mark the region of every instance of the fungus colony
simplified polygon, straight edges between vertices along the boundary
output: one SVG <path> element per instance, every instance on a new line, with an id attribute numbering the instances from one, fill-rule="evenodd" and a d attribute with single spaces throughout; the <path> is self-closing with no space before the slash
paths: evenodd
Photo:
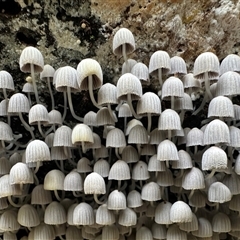
<path id="1" fill-rule="evenodd" d="M 194 62 L 193 73 L 187 73 L 185 61 L 177 56 L 170 58 L 167 52 L 159 50 L 153 53 L 148 66 L 127 57 L 135 50 L 135 40 L 130 30 L 121 27 L 115 34 L 113 40 L 113 54 L 123 57 L 122 74 L 115 85 L 110 83 L 103 83 L 103 76 L 101 67 L 97 61 L 90 58 L 81 60 L 76 69 L 70 66 L 61 67 L 55 71 L 51 65 L 44 65 L 43 57 L 38 49 L 29 46 L 22 50 L 19 63 L 21 72 L 31 73 L 21 93 L 13 93 L 10 98 L 9 91 L 14 91 L 13 77 L 6 71 L 0 71 L 0 83 L 4 98 L 0 105 L 0 114 L 4 120 L 0 122 L 1 151 L 0 166 L 1 175 L 0 180 L 0 231 L 3 239 L 20 239 L 20 231 L 22 240 L 84 239 L 95 240 L 142 240 L 165 239 L 169 240 L 222 239 L 240 239 L 240 155 L 236 155 L 240 147 L 240 108 L 237 104 L 237 97 L 240 93 L 240 56 L 229 54 L 220 64 L 216 55 L 210 52 L 201 53 Z M 97 112 L 90 111 L 84 116 L 78 116 L 75 111 L 71 93 L 80 94 L 84 91 L 88 91 L 92 103 Z M 47 83 L 51 98 L 50 111 L 39 101 L 37 83 L 39 78 Z M 199 127 L 183 128 L 186 110 L 193 116 L 203 112 L 206 116 Z M 55 109 L 53 87 L 64 96 L 64 112 Z M 24 127 L 31 139 L 23 145 L 21 134 L 14 134 L 12 128 L 13 124 Z M 150 78 L 159 81 L 158 94 L 146 91 Z M 72 116 L 74 127 L 66 121 L 67 114 Z M 47 172 L 41 180 L 38 176 L 42 168 Z M 51 160 L 56 168 L 50 170 L 46 167 Z M 204 99 L 199 103 L 201 93 Z M 35 97 L 31 97 L 29 93 L 34 93 Z"/>

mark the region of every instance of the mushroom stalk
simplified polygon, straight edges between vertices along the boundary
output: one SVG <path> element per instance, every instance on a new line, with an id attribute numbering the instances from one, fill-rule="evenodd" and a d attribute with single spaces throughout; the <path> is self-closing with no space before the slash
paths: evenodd
<path id="1" fill-rule="evenodd" d="M 94 97 L 93 90 L 93 82 L 92 75 L 88 76 L 89 91 L 91 102 L 92 100 L 93 105 L 99 109 L 100 109 L 100 107 L 97 103 Z"/>
<path id="2" fill-rule="evenodd" d="M 68 101 L 71 113 L 73 117 L 74 118 L 79 121 L 82 122 L 83 122 L 83 118 L 80 117 L 75 114 L 73 107 L 71 94 L 70 87 L 67 87 L 67 93 Z"/>
<path id="3" fill-rule="evenodd" d="M 36 82 L 35 77 L 34 70 L 34 66 L 31 62 L 30 64 L 30 68 L 32 80 L 34 91 L 37 104 L 39 104 L 40 103 L 38 93 Z"/>
<path id="4" fill-rule="evenodd" d="M 47 82 L 50 95 L 51 99 L 52 107 L 53 110 L 55 108 L 55 104 L 53 95 L 51 86 L 50 82 L 50 78 L 48 76 L 47 78 Z"/>

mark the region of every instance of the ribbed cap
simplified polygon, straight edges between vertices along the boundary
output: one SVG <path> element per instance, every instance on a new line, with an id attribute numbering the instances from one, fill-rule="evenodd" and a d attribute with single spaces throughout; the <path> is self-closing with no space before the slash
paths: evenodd
<path id="1" fill-rule="evenodd" d="M 10 90 L 14 91 L 14 82 L 11 74 L 8 72 L 4 70 L 1 70 L 0 73 L 0 89 L 3 89 Z"/>
<path id="2" fill-rule="evenodd" d="M 134 37 L 132 33 L 129 29 L 125 28 L 120 28 L 115 34 L 113 40 L 113 53 L 116 55 L 122 55 L 122 50 L 123 46 L 121 45 L 125 44 L 126 46 L 126 53 L 127 55 L 131 53 L 135 50 L 135 42 Z"/>
<path id="3" fill-rule="evenodd" d="M 99 174 L 95 172 L 93 172 L 88 175 L 87 176 L 84 181 L 84 193 L 87 194 L 105 194 L 106 192 L 106 185 L 104 180 L 102 176 Z"/>
<path id="4" fill-rule="evenodd" d="M 21 72 L 31 72 L 30 64 L 33 64 L 34 68 L 34 72 L 39 72 L 43 71 L 44 66 L 44 62 L 43 57 L 41 53 L 37 48 L 30 46 L 24 48 L 20 56 L 19 63 Z"/>

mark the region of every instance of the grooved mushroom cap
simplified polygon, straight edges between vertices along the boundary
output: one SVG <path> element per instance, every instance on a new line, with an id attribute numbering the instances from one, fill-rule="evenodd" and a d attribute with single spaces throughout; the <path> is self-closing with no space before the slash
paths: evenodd
<path id="1" fill-rule="evenodd" d="M 9 173 L 9 172 L 11 168 L 15 163 L 13 165 L 11 161 L 9 161 L 11 160 L 5 157 L 0 157 L 0 176 L 2 176 Z M 14 156 L 13 157 L 14 159 Z"/>
<path id="2" fill-rule="evenodd" d="M 233 147 L 238 149 L 240 146 L 240 129 L 234 126 L 230 126 L 229 128 L 230 136 L 230 142 L 229 146 Z"/>
<path id="3" fill-rule="evenodd" d="M 106 107 L 101 107 L 101 109 L 99 109 L 96 115 L 96 122 L 97 126 L 112 125 L 116 124 L 115 123 L 109 112 L 108 108 Z M 115 117 L 116 118 L 114 111 L 113 114 Z"/>
<path id="4" fill-rule="evenodd" d="M 142 161 L 138 161 L 133 167 L 132 174 L 132 179 L 135 180 L 146 180 L 150 178 L 150 176 L 148 170 L 147 165 L 146 163 Z"/>
<path id="5" fill-rule="evenodd" d="M 49 225 L 56 225 L 66 223 L 67 218 L 66 211 L 63 206 L 59 202 L 55 201 L 54 201 L 48 205 L 45 210 L 44 217 L 44 222 Z"/>
<path id="6" fill-rule="evenodd" d="M 218 170 L 227 169 L 228 158 L 225 152 L 225 151 L 218 147 L 214 146 L 212 146 L 205 151 L 202 156 L 202 170 L 210 170 L 214 169 Z"/>
<path id="7" fill-rule="evenodd" d="M 225 213 L 219 212 L 215 214 L 212 220 L 212 227 L 213 231 L 218 233 L 229 232 L 231 231 L 231 222 L 229 218 Z"/>
<path id="8" fill-rule="evenodd" d="M 121 147 L 125 147 L 126 145 L 126 141 L 125 136 L 122 130 L 118 128 L 113 128 L 115 129 L 110 130 L 107 135 L 106 140 L 106 147 L 114 147 L 118 148 Z"/>
<path id="9" fill-rule="evenodd" d="M 177 112 L 171 109 L 165 109 L 161 114 L 158 121 L 158 129 L 161 130 L 181 130 L 181 123 L 180 118 L 178 113 L 177 115 Z"/>
<path id="10" fill-rule="evenodd" d="M 227 97 L 223 96 L 216 96 L 218 97 L 214 97 L 210 102 L 208 109 L 208 118 L 213 117 L 218 117 L 231 119 L 234 118 L 234 110 L 232 101 Z"/>
<path id="11" fill-rule="evenodd" d="M 151 156 L 148 163 L 148 171 L 151 172 L 163 172 L 167 169 L 166 168 L 165 162 L 157 160 L 157 154 L 155 154 Z M 177 162 L 179 161 L 175 161 L 173 162 Z"/>
<path id="12" fill-rule="evenodd" d="M 48 146 L 44 141 L 40 140 L 33 140 L 27 145 L 26 152 L 26 163 L 34 162 L 45 161 L 49 161 L 51 160 L 50 151 Z"/>
<path id="13" fill-rule="evenodd" d="M 42 72 L 44 67 L 44 62 L 43 57 L 41 53 L 37 48 L 30 46 L 24 48 L 20 56 L 19 63 L 21 72 L 31 72 L 30 64 L 33 64 L 34 68 L 34 72 Z"/>
<path id="14" fill-rule="evenodd" d="M 55 70 L 51 65 L 47 64 L 45 65 L 44 66 L 43 70 L 40 74 L 40 79 L 45 79 L 49 78 L 52 82 L 54 76 Z"/>
<path id="15" fill-rule="evenodd" d="M 215 182 L 211 184 L 208 190 L 208 199 L 211 203 L 212 202 L 222 203 L 230 201 L 232 197 L 232 194 L 230 190 L 227 186 L 220 182 Z"/>
<path id="16" fill-rule="evenodd" d="M 34 240 L 37 239 L 42 239 L 51 240 L 55 238 L 56 237 L 55 234 L 54 227 L 50 225 L 43 223 L 41 223 L 41 224 L 34 228 L 33 237 Z"/>
<path id="17" fill-rule="evenodd" d="M 144 126 L 138 125 L 135 126 L 130 130 L 128 138 L 128 143 L 131 144 L 131 143 L 136 144 L 147 144 L 148 142 L 148 135 L 147 131 Z"/>
<path id="18" fill-rule="evenodd" d="M 31 204 L 38 205 L 44 205 L 48 204 L 52 202 L 52 196 L 50 191 L 44 189 L 44 185 L 42 184 L 38 184 L 40 185 L 35 186 L 33 190 L 32 189 L 31 198 Z"/>
<path id="19" fill-rule="evenodd" d="M 123 148 L 122 153 L 122 160 L 123 160 L 127 163 L 129 163 L 138 162 L 139 158 L 138 152 L 137 152 L 136 148 L 132 147 L 134 146 L 128 145 L 127 146 Z"/>
<path id="20" fill-rule="evenodd" d="M 170 62 L 171 68 L 170 74 L 178 74 L 183 75 L 187 74 L 187 71 L 186 64 L 183 58 L 182 58 L 178 56 L 173 56 L 175 57 L 170 58 Z"/>
<path id="21" fill-rule="evenodd" d="M 80 91 L 79 88 L 77 80 L 78 75 L 77 74 L 77 70 L 74 68 L 70 66 L 64 66 L 59 69 L 55 78 L 55 86 L 57 91 L 60 92 L 67 92 L 67 87 L 69 87 L 71 92 L 76 92 Z"/>
<path id="22" fill-rule="evenodd" d="M 24 204 L 23 207 L 22 205 L 18 211 L 17 220 L 22 226 L 29 227 L 34 227 L 40 224 L 40 220 L 39 215 L 36 209 L 30 204 Z"/>
<path id="23" fill-rule="evenodd" d="M 109 173 L 110 166 L 107 160 L 103 159 L 98 159 L 100 160 L 96 160 L 98 161 L 94 164 L 93 171 L 99 174 L 104 178 L 104 177 L 108 177 Z"/>
<path id="24" fill-rule="evenodd" d="M 126 196 L 121 192 L 117 190 L 114 190 L 109 194 L 107 204 L 109 210 L 119 210 L 126 209 Z"/>
<path id="25" fill-rule="evenodd" d="M 212 226 L 212 225 L 209 220 L 205 219 L 207 218 L 200 217 L 198 220 L 198 230 L 194 231 L 192 231 L 192 234 L 195 236 L 202 238 L 208 238 L 212 236 L 213 235 Z"/>
<path id="26" fill-rule="evenodd" d="M 218 58 L 214 53 L 210 52 L 204 52 L 197 57 L 194 63 L 193 74 L 195 78 L 202 79 L 204 78 L 204 73 L 207 73 L 209 78 L 213 78 L 218 77 L 219 73 L 219 62 Z"/>
<path id="27" fill-rule="evenodd" d="M 162 202 L 158 204 L 156 209 L 155 212 L 155 222 L 159 224 L 172 224 L 172 222 L 170 218 L 170 212 L 172 205 L 172 203 L 165 201 Z"/>
<path id="28" fill-rule="evenodd" d="M 8 111 L 8 107 L 9 99 L 3 99 L 0 103 L 0 116 L 7 116 L 9 114 Z"/>
<path id="29" fill-rule="evenodd" d="M 152 233 L 150 229 L 144 226 L 141 227 L 141 228 L 136 231 L 136 239 L 141 240 L 153 240 L 153 238 Z"/>
<path id="30" fill-rule="evenodd" d="M 121 211 L 119 215 L 118 223 L 123 226 L 128 226 L 126 227 L 136 225 L 137 221 L 137 215 L 135 211 L 127 207 L 127 208 Z"/>
<path id="31" fill-rule="evenodd" d="M 102 230 L 102 239 L 111 240 L 119 240 L 119 230 L 117 226 L 113 225 L 106 225 L 108 226 L 104 226 Z"/>
<path id="32" fill-rule="evenodd" d="M 132 66 L 131 73 L 134 75 L 143 83 L 141 84 L 147 83 L 145 84 L 149 83 L 149 72 L 148 67 L 144 64 L 140 62 L 136 63 L 133 67 Z"/>
<path id="33" fill-rule="evenodd" d="M 182 98 L 184 94 L 184 89 L 182 81 L 179 78 L 175 77 L 170 77 L 164 81 L 163 85 L 162 86 L 161 98 L 165 100 L 171 100 L 171 96 L 175 97 L 179 97 Z"/>
<path id="34" fill-rule="evenodd" d="M 156 75 L 156 77 L 158 73 L 158 69 L 161 69 L 163 74 L 165 75 L 169 73 L 171 68 L 170 58 L 168 53 L 166 51 L 158 50 L 151 55 L 149 65 L 149 74 Z"/>
<path id="35" fill-rule="evenodd" d="M 126 103 L 124 103 L 119 107 L 118 112 L 118 117 L 131 117 L 132 115 L 132 113 L 128 104 Z"/>
<path id="36" fill-rule="evenodd" d="M 94 224 L 94 215 L 93 208 L 87 203 L 81 202 L 83 203 L 80 203 L 74 208 L 73 213 L 73 224 L 76 225 L 90 225 Z"/>
<path id="37" fill-rule="evenodd" d="M 85 114 L 83 123 L 89 126 L 97 126 L 97 122 L 96 119 L 97 113 L 93 112 L 94 111 L 89 111 L 89 112 Z"/>
<path id="38" fill-rule="evenodd" d="M 199 129 L 195 127 L 196 128 L 191 129 L 188 133 L 187 135 L 187 139 L 186 146 L 195 146 L 199 145 L 202 146 L 203 144 L 203 135 L 204 137 L 203 131 L 202 131 Z"/>
<path id="39" fill-rule="evenodd" d="M 236 54 L 230 54 L 226 56 L 222 61 L 220 65 L 220 75 L 222 75 L 227 72 L 230 71 L 238 72 L 239 74 L 240 70 L 240 57 Z"/>
<path id="40" fill-rule="evenodd" d="M 157 201 L 161 199 L 161 195 L 160 188 L 158 184 L 154 182 L 148 182 L 150 183 L 146 183 L 143 187 L 141 192 L 141 196 L 142 200 L 149 201 Z"/>
<path id="41" fill-rule="evenodd" d="M 120 56 L 122 55 L 122 51 L 123 45 L 124 43 L 126 46 L 126 53 L 127 55 L 131 53 L 135 50 L 135 42 L 134 37 L 132 33 L 129 29 L 125 28 L 120 28 L 115 34 L 113 38 L 113 44 L 112 49 L 113 47 L 113 53 Z"/>
<path id="42" fill-rule="evenodd" d="M 0 228 L 2 232 L 13 232 L 20 229 L 20 225 L 17 220 L 17 212 L 16 212 L 13 210 L 7 210 L 3 212 L 0 218 Z"/>
<path id="43" fill-rule="evenodd" d="M 14 82 L 12 77 L 10 73 L 4 70 L 1 70 L 0 73 L 0 89 L 5 89 L 14 91 Z"/>
<path id="44" fill-rule="evenodd" d="M 22 92 L 33 94 L 34 94 L 34 90 L 33 83 L 31 82 L 27 82 L 23 85 Z"/>
<path id="45" fill-rule="evenodd" d="M 49 119 L 49 124 L 53 124 L 62 125 L 62 117 L 61 113 L 57 110 L 54 109 L 52 110 L 48 113 Z"/>
<path id="46" fill-rule="evenodd" d="M 133 190 L 129 192 L 127 196 L 127 206 L 130 208 L 134 208 L 139 207 L 143 205 L 143 201 L 142 200 L 141 195 L 138 191 L 134 190 Z"/>
<path id="47" fill-rule="evenodd" d="M 161 161 L 175 160 L 179 160 L 178 151 L 176 145 L 172 142 L 169 140 L 167 139 L 163 141 L 158 145 L 157 152 L 157 159 Z"/>
<path id="48" fill-rule="evenodd" d="M 91 129 L 88 125 L 84 124 L 78 124 L 73 128 L 72 133 L 72 143 L 75 144 L 81 144 L 83 142 L 89 143 L 93 143 L 93 134 Z"/>
<path id="49" fill-rule="evenodd" d="M 102 85 L 99 90 L 98 93 L 98 104 L 102 106 L 107 106 L 109 104 L 116 104 L 118 103 L 117 98 L 117 91 L 116 86 L 110 83 L 105 83 L 107 84 Z"/>
<path id="50" fill-rule="evenodd" d="M 192 168 L 193 166 L 191 157 L 189 153 L 184 150 L 180 150 L 178 151 L 179 161 L 173 161 L 172 164 L 172 168 L 175 169 L 185 169 Z"/>
<path id="51" fill-rule="evenodd" d="M 191 97 L 190 98 L 189 94 L 185 93 L 184 94 L 182 98 L 177 98 L 175 102 L 175 106 L 174 109 L 177 110 L 189 110 L 189 111 L 193 110 L 193 105 Z"/>
<path id="52" fill-rule="evenodd" d="M 171 170 L 167 168 L 166 171 L 162 172 L 159 175 L 158 173 L 157 180 L 157 184 L 162 187 L 172 186 L 174 183 L 173 175 L 171 171 L 169 171 Z"/>
<path id="53" fill-rule="evenodd" d="M 32 106 L 29 111 L 29 124 L 33 125 L 38 124 L 39 121 L 42 124 L 48 124 L 49 122 L 49 117 L 48 112 L 45 106 L 41 104 L 37 104 L 33 106 Z"/>
<path id="54" fill-rule="evenodd" d="M 130 73 L 125 73 L 118 79 L 117 84 L 117 96 L 118 100 L 122 100 L 126 101 L 127 99 L 127 95 L 130 94 L 132 100 L 138 100 L 141 98 L 142 94 L 142 86 L 140 81 L 137 77 Z"/>
<path id="55" fill-rule="evenodd" d="M 84 181 L 84 193 L 87 194 L 105 194 L 106 192 L 106 185 L 104 180 L 102 176 L 99 174 L 95 172 L 93 172 L 88 175 L 87 176 Z"/>
<path id="56" fill-rule="evenodd" d="M 183 240 L 187 239 L 187 234 L 186 232 L 181 230 L 178 225 L 172 224 L 174 225 L 169 226 L 168 230 L 167 231 L 166 239 L 169 240 L 174 239 Z"/>
<path id="57" fill-rule="evenodd" d="M 77 170 L 79 173 L 83 173 L 92 172 L 92 170 L 91 163 L 89 159 L 85 157 L 83 157 L 78 161 L 77 166 Z"/>
<path id="58" fill-rule="evenodd" d="M 34 183 L 33 173 L 32 172 L 25 163 L 21 162 L 17 162 L 14 166 L 13 165 L 10 171 L 9 176 L 10 184 L 28 184 Z"/>
<path id="59" fill-rule="evenodd" d="M 179 200 L 179 201 L 174 202 L 172 206 L 171 205 L 170 214 L 170 219 L 173 223 L 177 223 L 190 222 L 192 221 L 192 213 L 191 209 L 188 204 L 187 204 L 184 202 Z"/>
<path id="60" fill-rule="evenodd" d="M 114 212 L 108 209 L 106 204 L 101 204 L 103 205 L 100 205 L 96 211 L 96 223 L 102 225 L 110 225 L 115 223 L 115 217 Z"/>
<path id="61" fill-rule="evenodd" d="M 204 189 L 205 187 L 204 176 L 201 170 L 195 167 L 193 167 L 185 172 L 182 179 L 182 187 L 187 190 Z"/>
<path id="62" fill-rule="evenodd" d="M 187 74 L 183 77 L 183 81 L 184 89 L 188 91 L 189 90 L 191 89 L 192 91 L 199 90 L 201 87 L 201 82 L 193 76 L 193 73 L 189 73 Z"/>
<path id="63" fill-rule="evenodd" d="M 204 145 L 217 144 L 229 144 L 230 142 L 230 133 L 227 124 L 222 121 L 218 119 L 214 119 L 216 120 L 211 121 L 206 127 L 204 131 L 204 135 L 203 140 Z"/>
<path id="64" fill-rule="evenodd" d="M 44 182 L 44 189 L 47 190 L 63 190 L 64 188 L 64 180 L 65 176 L 63 172 L 59 170 L 55 169 L 50 171 L 45 175 Z"/>
<path id="65" fill-rule="evenodd" d="M 179 224 L 179 228 L 184 231 L 189 232 L 193 231 L 198 230 L 198 220 L 196 215 L 192 212 L 192 221 L 190 222 L 184 222 Z"/>
<path id="66" fill-rule="evenodd" d="M 110 169 L 108 179 L 119 180 L 126 180 L 131 178 L 130 174 L 130 170 L 129 166 L 125 161 L 121 160 L 117 160 L 112 166 Z"/>
<path id="67" fill-rule="evenodd" d="M 167 229 L 165 225 L 157 224 L 158 223 L 153 223 L 151 228 L 153 237 L 155 239 L 166 239 L 166 237 Z"/>
<path id="68" fill-rule="evenodd" d="M 154 93 L 150 92 L 146 92 L 145 95 L 144 93 L 138 102 L 137 105 L 137 114 L 140 115 L 145 116 L 149 113 L 155 115 L 160 115 L 161 113 L 161 102 L 159 97 Z"/>
<path id="69" fill-rule="evenodd" d="M 240 77 L 239 73 L 228 71 L 221 75 L 219 79 L 218 80 L 216 88 L 216 96 L 235 96 L 240 94 Z"/>
<path id="70" fill-rule="evenodd" d="M 62 126 L 56 129 L 54 136 L 53 145 L 53 146 L 72 147 L 73 147 L 72 141 L 71 136 L 72 138 L 72 129 L 70 127 L 66 126 Z"/>
<path id="71" fill-rule="evenodd" d="M 92 76 L 92 81 L 93 89 L 97 89 L 101 87 L 103 82 L 103 75 L 101 67 L 99 63 L 95 60 L 90 58 L 85 58 L 87 59 L 84 59 L 78 64 L 77 69 L 78 78 L 77 79 L 78 85 L 81 91 L 82 90 L 88 90 L 89 88 L 89 77 Z"/>
<path id="72" fill-rule="evenodd" d="M 82 191 L 83 189 L 83 181 L 81 175 L 75 170 L 73 170 L 67 174 L 64 179 L 64 190 L 67 191 Z"/>
<path id="73" fill-rule="evenodd" d="M 13 140 L 13 135 L 11 127 L 6 123 L 1 121 L 0 122 L 0 140 L 6 141 L 9 142 Z"/>
<path id="74" fill-rule="evenodd" d="M 134 65 L 135 66 L 137 63 L 137 61 L 133 59 L 128 59 L 127 61 L 127 65 L 125 61 L 122 65 L 122 69 L 121 73 L 122 75 L 126 73 L 131 73 L 131 71 Z"/>

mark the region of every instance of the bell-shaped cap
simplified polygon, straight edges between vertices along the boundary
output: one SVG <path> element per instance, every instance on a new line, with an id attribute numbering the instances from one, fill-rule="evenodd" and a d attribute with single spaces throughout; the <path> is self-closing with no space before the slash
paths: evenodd
<path id="1" fill-rule="evenodd" d="M 142 94 L 142 86 L 140 80 L 134 75 L 130 73 L 125 73 L 118 79 L 117 84 L 117 96 L 118 100 L 122 100 L 126 101 L 127 100 L 127 96 L 128 94 L 130 95 L 132 100 L 138 100 L 141 98 Z"/>
<path id="2" fill-rule="evenodd" d="M 115 34 L 113 40 L 113 44 L 112 49 L 113 47 L 113 53 L 116 55 L 121 56 L 123 53 L 123 45 L 125 45 L 125 54 L 127 55 L 131 53 L 135 50 L 135 42 L 134 37 L 132 33 L 129 29 L 125 28 L 120 28 Z"/>
<path id="3" fill-rule="evenodd" d="M 170 219 L 173 223 L 177 223 L 190 222 L 192 221 L 192 213 L 191 209 L 188 204 L 187 204 L 184 202 L 179 200 L 179 201 L 174 202 L 170 210 Z"/>
<path id="4" fill-rule="evenodd" d="M 19 61 L 20 69 L 23 72 L 31 72 L 31 67 L 30 65 L 32 64 L 34 68 L 34 72 L 39 72 L 43 71 L 44 66 L 44 62 L 43 57 L 40 51 L 36 48 L 31 46 L 26 46 L 21 53 Z"/>
<path id="5" fill-rule="evenodd" d="M 87 59 L 84 59 L 78 64 L 77 69 L 78 78 L 77 79 L 78 85 L 81 91 L 82 90 L 89 90 L 89 78 L 91 77 L 92 84 L 92 88 L 95 89 L 97 89 L 101 87 L 103 82 L 103 75 L 101 67 L 99 63 L 95 60 L 90 58 L 85 58 Z"/>
<path id="6" fill-rule="evenodd" d="M 102 176 L 99 174 L 95 172 L 93 172 L 88 175 L 87 176 L 84 181 L 84 193 L 87 194 L 105 194 L 106 192 L 106 185 L 104 180 Z"/>
<path id="7" fill-rule="evenodd" d="M 94 219 L 94 212 L 92 207 L 88 203 L 82 202 L 76 206 L 73 211 L 73 224 L 76 225 L 90 225 L 94 224 L 95 220 Z"/>
<path id="8" fill-rule="evenodd" d="M 165 75 L 169 73 L 171 68 L 170 58 L 168 53 L 166 51 L 158 50 L 151 55 L 149 63 L 149 74 L 157 76 L 158 74 L 158 69 L 161 69 L 162 73 Z"/>
<path id="9" fill-rule="evenodd" d="M 195 78 L 203 79 L 204 77 L 204 73 L 208 73 L 209 78 L 216 77 L 219 75 L 219 62 L 218 58 L 214 53 L 210 52 L 204 52 L 197 57 L 194 63 L 193 73 Z"/>

